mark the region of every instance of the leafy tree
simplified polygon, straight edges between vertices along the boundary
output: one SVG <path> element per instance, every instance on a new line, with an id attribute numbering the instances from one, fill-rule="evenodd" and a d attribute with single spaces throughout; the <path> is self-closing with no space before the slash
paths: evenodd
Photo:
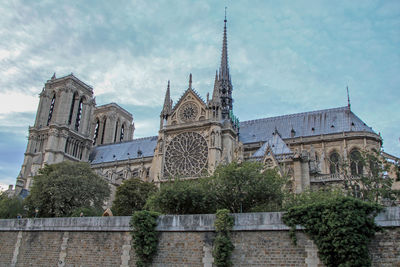
<path id="1" fill-rule="evenodd" d="M 38 171 L 40 172 L 34 178 L 34 182 L 29 195 L 26 200 L 27 206 L 32 216 L 37 208 L 38 212 L 37 217 L 57 217 L 70 216 L 75 209 L 83 207 L 93 207 L 100 210 L 105 200 L 109 196 L 110 192 L 107 182 L 93 172 L 88 163 L 79 163 L 66 161 L 58 164 L 47 165 Z"/>
<path id="2" fill-rule="evenodd" d="M 227 209 L 233 212 L 266 211 L 275 211 L 281 208 L 284 195 L 283 190 L 286 180 L 278 175 L 275 170 L 264 170 L 262 164 L 253 162 L 248 162 L 238 163 L 234 162 L 229 164 L 220 166 L 217 168 L 213 176 L 194 180 L 176 180 L 162 185 L 160 191 L 148 200 L 147 204 L 147 208 L 165 213 L 180 214 L 209 213 L 215 213 L 217 209 Z"/>
<path id="3" fill-rule="evenodd" d="M 344 173 L 347 178 L 345 181 L 345 189 L 349 195 L 367 201 L 388 205 L 393 205 L 396 199 L 399 200 L 399 191 L 392 188 L 393 183 L 395 179 L 389 176 L 388 174 L 392 165 L 382 157 L 379 151 L 374 150 L 370 151 L 365 151 L 351 154 L 348 164 L 343 167 Z"/>
<path id="4" fill-rule="evenodd" d="M 0 218 L 4 219 L 17 218 L 18 215 L 24 216 L 26 212 L 24 209 L 23 200 L 19 197 L 16 196 L 10 197 L 4 192 L 0 192 Z"/>
<path id="5" fill-rule="evenodd" d="M 217 168 L 210 182 L 210 188 L 216 196 L 217 204 L 220 209 L 226 208 L 233 212 L 269 211 L 275 211 L 280 210 L 284 197 L 284 193 L 283 189 L 286 183 L 286 179 L 279 176 L 276 170 L 272 169 L 265 170 L 263 164 L 256 162 L 251 162 L 247 161 L 242 163 L 233 162 L 229 164 L 220 166 Z"/>
<path id="6" fill-rule="evenodd" d="M 167 214 L 192 214 L 213 213 L 216 211 L 215 196 L 207 183 L 208 178 L 202 178 L 197 180 L 182 180 L 176 179 L 162 185 L 160 191 L 156 194 L 148 199 L 146 207 L 152 210 L 161 212 Z"/>
<path id="7" fill-rule="evenodd" d="M 229 214 L 229 210 L 225 209 L 220 209 L 222 210 L 217 210 L 216 215 L 215 225 L 216 235 L 213 246 L 213 250 L 214 262 L 215 266 L 220 267 L 227 267 L 232 266 L 231 257 L 232 251 L 234 250 L 234 246 L 231 240 L 231 231 L 234 225 L 234 218 Z"/>
<path id="8" fill-rule="evenodd" d="M 103 212 L 103 209 L 101 209 L 93 207 L 82 207 L 75 209 L 71 212 L 70 217 L 80 217 L 82 213 L 83 218 L 84 217 L 98 217 L 102 216 Z"/>
<path id="9" fill-rule="evenodd" d="M 118 216 L 128 216 L 132 215 L 134 211 L 142 210 L 145 204 L 148 197 L 156 192 L 157 192 L 157 187 L 152 183 L 142 181 L 136 178 L 132 178 L 127 180 L 126 180 L 117 188 L 116 195 L 112 208 L 113 212 Z"/>

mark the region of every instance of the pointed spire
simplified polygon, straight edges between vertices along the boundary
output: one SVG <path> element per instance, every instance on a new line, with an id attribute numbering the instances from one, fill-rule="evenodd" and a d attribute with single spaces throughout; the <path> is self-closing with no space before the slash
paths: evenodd
<path id="1" fill-rule="evenodd" d="M 350 99 L 349 95 L 349 91 L 348 86 L 346 87 L 347 91 L 347 96 L 348 104 L 348 108 L 351 109 Z"/>
<path id="2" fill-rule="evenodd" d="M 192 73 L 190 73 L 189 78 L 189 89 L 192 89 Z"/>
<path id="3" fill-rule="evenodd" d="M 226 16 L 226 11 L 227 7 L 225 7 L 225 12 L 224 27 L 223 42 L 221 58 L 220 74 L 220 78 L 223 80 L 229 80 L 229 72 L 228 61 L 227 42 L 227 29 L 226 25 L 227 21 Z"/>
<path id="4" fill-rule="evenodd" d="M 162 116 L 166 116 L 170 114 L 171 110 L 172 102 L 170 98 L 170 82 L 168 79 L 168 84 L 165 96 L 164 104 L 162 112 Z"/>
<path id="5" fill-rule="evenodd" d="M 216 71 L 215 79 L 214 84 L 214 88 L 212 97 L 212 101 L 215 103 L 219 103 L 220 101 L 219 87 L 218 76 L 218 71 Z"/>
<path id="6" fill-rule="evenodd" d="M 51 78 L 51 80 L 52 80 L 56 79 L 56 74 L 55 71 Z"/>

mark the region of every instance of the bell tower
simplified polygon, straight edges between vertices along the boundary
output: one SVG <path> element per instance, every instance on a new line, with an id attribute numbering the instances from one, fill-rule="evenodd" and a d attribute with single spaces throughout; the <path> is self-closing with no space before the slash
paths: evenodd
<path id="1" fill-rule="evenodd" d="M 32 177 L 36 175 L 39 169 L 43 167 L 47 164 L 59 163 L 65 160 L 78 161 L 87 161 L 92 143 L 91 132 L 91 122 L 95 105 L 95 101 L 93 97 L 93 88 L 77 78 L 72 74 L 60 78 L 56 78 L 55 74 L 46 82 L 42 91 L 39 95 L 40 99 L 35 121 L 34 126 L 29 127 L 29 133 L 28 142 L 23 164 L 16 184 L 17 193 L 23 189 L 29 190 L 32 181 Z"/>

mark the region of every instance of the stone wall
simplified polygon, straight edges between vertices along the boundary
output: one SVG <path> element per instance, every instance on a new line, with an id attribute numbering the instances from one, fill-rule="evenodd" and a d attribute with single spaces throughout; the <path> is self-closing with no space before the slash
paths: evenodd
<path id="1" fill-rule="evenodd" d="M 21 219 L 17 220 L 0 220 L 0 266 L 135 266 L 135 258 L 134 251 L 131 245 L 131 236 L 129 232 L 129 217 L 92 217 L 86 218 Z M 234 266 L 322 266 L 319 261 L 315 245 L 299 229 L 297 247 L 292 244 L 288 234 L 288 229 L 281 221 L 282 213 L 248 213 L 246 214 L 234 214 L 235 224 L 232 237 L 235 248 L 232 258 Z M 157 229 L 160 233 L 160 239 L 158 251 L 153 266 L 212 266 L 212 244 L 215 236 L 213 224 L 215 219 L 215 215 L 166 215 L 160 217 Z M 378 224 L 384 227 L 385 231 L 377 234 L 369 246 L 373 260 L 373 266 L 400 266 L 400 208 L 389 208 L 375 219 Z"/>

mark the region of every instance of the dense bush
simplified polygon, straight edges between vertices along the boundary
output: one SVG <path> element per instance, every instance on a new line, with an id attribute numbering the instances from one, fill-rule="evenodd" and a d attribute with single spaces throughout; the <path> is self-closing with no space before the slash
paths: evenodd
<path id="1" fill-rule="evenodd" d="M 17 216 L 22 216 L 24 217 L 26 212 L 24 209 L 23 201 L 21 198 L 14 196 L 16 197 L 8 197 L 7 193 L 1 192 L 0 193 L 0 218 L 2 219 L 6 219 L 17 218 Z"/>
<path id="2" fill-rule="evenodd" d="M 157 251 L 159 237 L 157 231 L 156 233 L 157 219 L 160 213 L 143 210 L 143 211 L 135 211 L 131 218 L 130 225 L 132 229 L 133 245 L 137 259 L 136 260 L 136 266 L 141 267 L 146 267 L 151 265 L 153 258 Z"/>
<path id="3" fill-rule="evenodd" d="M 132 178 L 124 181 L 117 189 L 115 199 L 113 202 L 112 209 L 114 215 L 121 216 L 131 216 L 134 211 L 138 211 L 143 209 L 147 199 L 150 195 L 155 193 L 157 191 L 157 187 L 152 183 L 142 181 L 136 178 Z"/>
<path id="4" fill-rule="evenodd" d="M 363 201 L 351 197 L 339 196 L 323 197 L 321 193 L 316 202 L 308 201 L 313 198 L 305 198 L 305 201 L 289 208 L 287 212 L 283 217 L 283 221 L 291 228 L 292 237 L 295 237 L 294 231 L 297 224 L 304 227 L 305 232 L 315 243 L 318 248 L 319 259 L 327 266 L 370 266 L 371 262 L 368 251 L 368 245 L 371 239 L 379 228 L 375 225 L 374 218 L 381 209 L 377 204 Z"/>
<path id="5" fill-rule="evenodd" d="M 152 197 L 149 198 L 146 207 L 152 210 L 161 212 L 165 214 L 191 214 L 214 213 L 216 210 L 215 197 L 210 190 L 207 181 L 208 178 L 204 178 L 197 180 L 180 180 L 178 179 L 162 184 L 159 192 Z"/>
<path id="6" fill-rule="evenodd" d="M 213 248 L 213 252 L 214 262 L 215 266 L 220 267 L 228 267 L 232 265 L 230 258 L 233 250 L 234 250 L 234 246 L 232 242 L 230 237 L 230 233 L 233 227 L 234 223 L 234 218 L 229 215 L 229 210 L 225 209 L 217 210 L 215 223 L 216 237 L 214 241 Z"/>
<path id="7" fill-rule="evenodd" d="M 275 170 L 264 170 L 262 164 L 251 162 L 238 163 L 234 162 L 227 165 L 218 166 L 213 176 L 194 180 L 189 180 L 183 181 L 178 179 L 161 185 L 160 191 L 148 200 L 146 206 L 147 208 L 169 214 L 215 213 L 217 209 L 227 209 L 233 212 L 272 211 L 280 210 L 284 197 L 283 190 L 286 180 L 280 177 Z"/>

